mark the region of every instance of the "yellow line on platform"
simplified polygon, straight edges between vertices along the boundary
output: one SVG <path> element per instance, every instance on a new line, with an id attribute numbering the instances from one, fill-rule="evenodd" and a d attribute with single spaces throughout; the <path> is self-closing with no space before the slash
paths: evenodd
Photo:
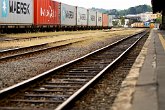
<path id="1" fill-rule="evenodd" d="M 164 49 L 165 51 L 165 41 L 162 35 L 163 34 L 158 33 L 159 38 L 161 42 Z"/>

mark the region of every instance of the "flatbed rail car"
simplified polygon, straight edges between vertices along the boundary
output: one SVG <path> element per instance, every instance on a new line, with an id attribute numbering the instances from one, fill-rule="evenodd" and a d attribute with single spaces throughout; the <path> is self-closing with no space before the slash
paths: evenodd
<path id="1" fill-rule="evenodd" d="M 76 30 L 81 29 L 79 30 L 90 29 L 105 29 L 113 27 L 112 26 L 108 24 L 111 24 L 112 20 L 108 19 L 110 15 L 105 14 L 90 9 L 86 9 L 82 7 L 68 5 L 63 3 L 60 3 L 56 1 L 48 0 L 42 0 L 42 2 L 39 0 L 1 0 L 0 5 L 0 32 L 6 32 L 4 33 L 13 32 L 28 32 L 45 31 L 66 30 Z"/>
<path id="2" fill-rule="evenodd" d="M 132 26 L 130 27 L 135 28 L 157 28 L 158 26 L 157 27 L 158 24 L 150 22 L 136 22 L 130 25 Z"/>

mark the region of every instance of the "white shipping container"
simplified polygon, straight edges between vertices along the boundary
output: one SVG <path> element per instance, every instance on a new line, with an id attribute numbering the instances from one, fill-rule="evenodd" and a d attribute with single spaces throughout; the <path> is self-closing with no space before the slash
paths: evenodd
<path id="1" fill-rule="evenodd" d="M 112 22 L 113 18 L 112 15 L 109 15 L 108 18 L 108 26 L 111 27 L 113 26 Z"/>
<path id="2" fill-rule="evenodd" d="M 102 13 L 98 12 L 97 13 L 97 26 L 102 26 L 103 22 L 102 21 Z"/>
<path id="3" fill-rule="evenodd" d="M 4 24 L 19 25 L 32 24 L 33 22 L 33 0 L 1 0 L 0 5 L 0 25 Z"/>
<path id="4" fill-rule="evenodd" d="M 71 6 L 66 4 L 61 3 L 61 25 L 74 26 L 76 25 L 76 7 L 75 6 Z"/>
<path id="5" fill-rule="evenodd" d="M 83 26 L 87 26 L 87 9 L 79 7 L 77 7 L 77 25 Z"/>
<path id="6" fill-rule="evenodd" d="M 88 10 L 88 26 L 96 26 L 96 21 L 97 23 L 96 19 L 97 21 L 96 11 L 90 10 Z"/>

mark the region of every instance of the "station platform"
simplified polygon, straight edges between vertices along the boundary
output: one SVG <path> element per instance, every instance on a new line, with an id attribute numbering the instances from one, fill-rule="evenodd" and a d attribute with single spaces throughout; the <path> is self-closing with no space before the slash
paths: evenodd
<path id="1" fill-rule="evenodd" d="M 165 110 L 165 31 L 154 29 L 152 29 L 150 33 L 149 37 L 144 45 L 144 46 L 141 52 L 135 62 L 129 74 L 123 82 L 119 93 L 112 107 L 112 110 Z"/>

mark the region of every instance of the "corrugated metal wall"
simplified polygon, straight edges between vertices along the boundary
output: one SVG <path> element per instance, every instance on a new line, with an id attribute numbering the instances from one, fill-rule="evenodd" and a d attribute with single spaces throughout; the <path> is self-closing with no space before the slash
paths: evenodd
<path id="1" fill-rule="evenodd" d="M 77 25 L 80 26 L 87 26 L 87 9 L 81 7 L 77 7 Z"/>
<path id="2" fill-rule="evenodd" d="M 60 24 L 60 20 L 59 15 L 60 11 L 59 10 L 59 3 L 51 0 L 42 0 L 42 2 L 39 0 L 34 0 L 34 24 L 37 25 L 46 25 L 50 24 L 51 25 Z"/>
<path id="3" fill-rule="evenodd" d="M 75 6 L 71 6 L 66 4 L 61 3 L 61 25 L 66 25 L 75 26 L 76 24 L 76 7 Z"/>
<path id="4" fill-rule="evenodd" d="M 90 10 L 88 10 L 88 26 L 96 26 L 96 24 L 97 20 L 96 22 L 97 18 L 96 11 Z"/>
<path id="5" fill-rule="evenodd" d="M 102 26 L 102 13 L 98 12 L 97 13 L 97 26 Z"/>
<path id="6" fill-rule="evenodd" d="M 1 0 L 0 9 L 0 23 L 3 24 L 3 23 L 8 24 L 16 24 L 20 25 L 23 24 L 21 25 L 28 24 L 32 24 L 33 22 L 33 0 Z"/>

